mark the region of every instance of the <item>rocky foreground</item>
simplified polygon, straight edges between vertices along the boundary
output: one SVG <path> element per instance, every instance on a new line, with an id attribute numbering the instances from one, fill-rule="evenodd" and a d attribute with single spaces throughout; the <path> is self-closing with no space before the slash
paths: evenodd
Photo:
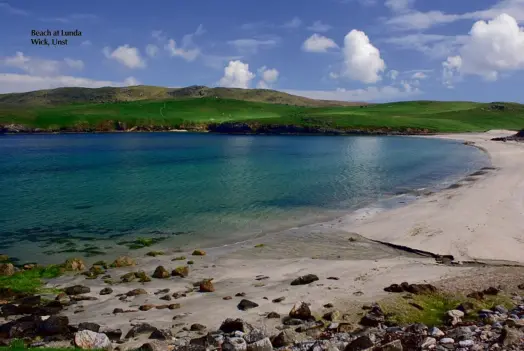
<path id="1" fill-rule="evenodd" d="M 336 310 L 332 303 L 325 304 L 322 312 L 311 310 L 309 301 L 297 301 L 286 316 L 273 312 L 263 314 L 267 320 L 279 321 L 276 333 L 269 333 L 264 325 L 251 325 L 240 318 L 232 319 L 225 316 L 222 325 L 206 325 L 206 321 L 189 325 L 183 322 L 183 316 L 175 313 L 181 306 L 177 301 L 189 294 L 207 294 L 216 291 L 211 278 L 193 284 L 193 288 L 183 292 L 173 292 L 163 288 L 153 293 L 166 303 L 141 305 L 137 310 L 114 309 L 113 314 L 132 314 L 139 311 L 160 310 L 174 314 L 171 328 L 156 327 L 153 323 L 134 322 L 125 333 L 120 329 L 87 321 L 72 325 L 64 312 L 71 309 L 82 311 L 82 301 L 96 301 L 100 296 L 115 294 L 110 286 L 95 291 L 84 285 L 68 286 L 55 294 L 20 294 L 4 288 L 0 292 L 3 299 L 0 308 L 3 320 L 0 330 L 1 343 L 8 346 L 15 340 L 22 340 L 26 346 L 47 348 L 52 347 L 112 350 L 185 350 L 268 351 L 272 350 L 311 351 L 338 351 L 465 350 L 524 350 L 524 296 L 514 293 L 510 300 L 511 309 L 499 304 L 490 309 L 477 309 L 475 303 L 463 302 L 452 309 L 441 313 L 439 326 L 429 326 L 419 323 L 408 325 L 397 325 L 394 315 L 384 312 L 380 303 L 362 306 L 362 315 L 357 323 L 353 323 L 354 317 Z M 439 294 L 438 288 L 430 284 L 393 284 L 383 289 L 393 295 L 397 294 L 410 301 L 417 296 L 431 296 Z M 181 279 L 187 276 L 187 267 L 179 267 L 170 272 L 159 265 L 150 278 L 145 272 L 127 273 L 120 277 L 121 281 L 139 280 L 144 282 L 175 276 Z M 88 279 L 107 276 L 107 264 L 95 264 L 88 271 L 80 260 L 68 261 L 67 270 L 77 271 Z M 471 291 L 467 296 L 473 301 L 482 301 L 490 297 L 505 294 L 499 288 L 489 287 L 481 291 Z M 238 299 L 237 308 L 242 311 L 256 309 L 259 305 L 241 293 L 234 296 L 224 296 L 224 300 Z M 320 278 L 312 273 L 294 278 L 290 286 L 315 284 Z M 137 297 L 149 293 L 144 289 L 134 289 L 114 297 L 124 301 L 131 301 Z M 111 264 L 113 268 L 130 266 L 135 263 L 130 257 L 121 257 Z M 0 271 L 5 275 L 15 274 L 11 264 L 2 264 Z M 412 307 L 422 311 L 426 308 L 414 302 L 409 302 Z M 276 298 L 271 302 L 278 305 L 285 298 Z M 321 279 L 339 279 L 336 277 L 325 277 Z M 28 265 L 25 270 L 36 269 Z M 524 291 L 524 283 L 518 286 Z M 258 280 L 268 278 L 260 276 Z"/>

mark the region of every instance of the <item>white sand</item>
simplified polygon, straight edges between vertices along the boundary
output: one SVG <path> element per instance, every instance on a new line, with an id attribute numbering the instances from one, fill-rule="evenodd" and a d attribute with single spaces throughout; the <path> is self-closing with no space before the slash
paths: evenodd
<path id="1" fill-rule="evenodd" d="M 84 301 L 66 311 L 72 323 L 90 321 L 127 331 L 131 322 L 149 322 L 158 327 L 174 327 L 175 332 L 196 322 L 215 328 L 227 317 L 239 317 L 263 326 L 272 332 L 279 321 L 265 319 L 264 314 L 273 310 L 286 316 L 294 303 L 301 300 L 311 303 L 315 313 L 322 313 L 324 304 L 330 302 L 343 311 L 354 305 L 373 301 L 387 295 L 382 289 L 390 284 L 405 281 L 412 283 L 430 282 L 467 273 L 470 268 L 438 265 L 433 259 L 416 257 L 371 242 L 350 233 L 355 232 L 372 239 L 385 241 L 442 254 L 452 254 L 461 259 L 481 258 L 486 259 L 524 261 L 523 200 L 524 190 L 524 145 L 488 141 L 497 134 L 508 135 L 512 132 L 441 136 L 437 137 L 472 141 L 489 151 L 494 166 L 501 168 L 488 173 L 469 185 L 425 197 L 408 206 L 358 219 L 360 214 L 326 223 L 292 229 L 238 245 L 209 251 L 207 256 L 196 258 L 188 278 L 155 279 L 147 284 L 131 283 L 113 285 L 114 294 L 99 296 L 98 292 L 107 285 L 100 280 L 85 280 L 83 276 L 61 277 L 53 282 L 58 288 L 76 283 L 91 286 L 91 295 L 99 297 L 98 301 Z M 192 282 L 213 276 L 216 289 L 214 293 L 191 292 L 187 297 L 167 302 L 152 293 L 160 289 L 171 288 L 170 293 L 185 290 Z M 140 269 L 152 274 L 156 266 L 163 265 L 170 270 L 183 263 L 170 261 L 179 254 L 172 253 L 165 256 L 138 258 L 139 267 L 108 270 L 114 279 L 130 271 Z M 154 310 L 113 315 L 113 308 L 137 309 L 140 304 L 150 303 L 158 305 L 175 302 L 182 304 L 180 310 Z M 292 279 L 307 273 L 317 274 L 321 280 L 306 286 L 289 286 Z M 246 298 L 259 304 L 257 308 L 244 312 L 235 307 L 242 298 L 233 296 L 240 292 L 246 292 Z M 139 287 L 146 289 L 149 294 L 120 301 L 113 295 Z M 283 303 L 275 304 L 270 301 L 281 296 L 287 297 Z M 269 276 L 268 280 L 256 281 L 258 275 Z M 79 306 L 85 306 L 85 312 L 73 313 Z M 223 296 L 232 296 L 233 300 L 223 301 Z M 266 245 L 262 248 L 252 247 L 262 242 Z M 173 315 L 186 315 L 173 321 Z M 349 241 L 349 237 L 356 237 L 358 241 Z M 333 276 L 340 280 L 327 280 Z"/>

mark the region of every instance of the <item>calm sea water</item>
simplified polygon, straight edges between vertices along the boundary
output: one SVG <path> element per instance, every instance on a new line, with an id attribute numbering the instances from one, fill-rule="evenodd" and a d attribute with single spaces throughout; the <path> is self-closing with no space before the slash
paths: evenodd
<path id="1" fill-rule="evenodd" d="M 15 256 L 24 261 L 54 261 L 76 255 L 96 256 L 129 249 L 132 240 L 141 237 L 164 241 L 160 246 L 210 245 L 240 240 L 261 232 L 326 220 L 405 190 L 435 186 L 487 165 L 487 159 L 481 151 L 454 141 L 399 137 L 346 137 L 236 136 L 166 133 L 132 133 L 124 134 L 30 135 L 0 136 L 0 252 Z"/>

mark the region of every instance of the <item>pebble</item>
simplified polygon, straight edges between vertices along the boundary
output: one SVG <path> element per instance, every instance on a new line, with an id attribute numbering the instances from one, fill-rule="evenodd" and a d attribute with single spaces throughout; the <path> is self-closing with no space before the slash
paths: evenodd
<path id="1" fill-rule="evenodd" d="M 441 340 L 440 338 L 440 343 L 443 344 L 454 344 L 454 339 L 450 338 L 442 338 Z"/>

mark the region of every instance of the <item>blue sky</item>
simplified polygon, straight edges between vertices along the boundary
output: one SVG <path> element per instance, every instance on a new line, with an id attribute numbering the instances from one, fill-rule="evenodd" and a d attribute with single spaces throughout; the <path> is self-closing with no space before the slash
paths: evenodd
<path id="1" fill-rule="evenodd" d="M 0 93 L 26 91 L 63 86 L 120 86 L 140 84 L 179 87 L 193 85 L 270 88 L 316 98 L 358 101 L 388 101 L 421 99 L 493 101 L 524 101 L 521 86 L 524 81 L 524 32 L 518 25 L 524 21 L 524 0 L 431 0 L 220 0 L 98 1 L 0 1 Z M 43 37 L 50 45 L 31 44 L 31 30 L 81 30 L 81 37 Z M 68 45 L 53 45 L 50 39 L 68 40 Z"/>

